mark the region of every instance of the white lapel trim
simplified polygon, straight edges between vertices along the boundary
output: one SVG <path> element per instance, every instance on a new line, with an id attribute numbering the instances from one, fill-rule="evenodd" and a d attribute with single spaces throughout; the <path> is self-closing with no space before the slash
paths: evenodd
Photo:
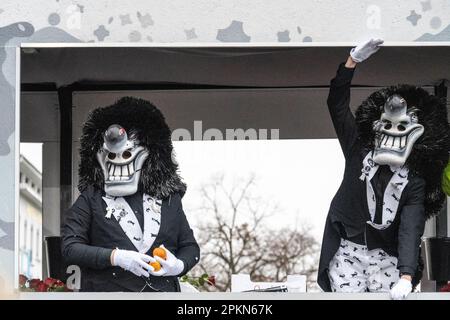
<path id="1" fill-rule="evenodd" d="M 161 222 L 161 213 L 162 201 L 151 197 L 149 195 L 143 194 L 144 223 L 144 228 L 143 241 L 141 250 L 142 253 L 146 253 L 150 249 L 159 233 L 160 226 Z"/>
<path id="2" fill-rule="evenodd" d="M 107 196 L 103 198 L 107 206 L 105 217 L 109 219 L 113 215 L 126 235 L 130 240 L 138 251 L 145 254 L 152 246 L 159 232 L 161 221 L 161 213 L 162 201 L 143 194 L 143 200 L 144 220 L 143 233 L 135 214 L 129 205 L 123 197 L 113 197 Z"/>
<path id="3" fill-rule="evenodd" d="M 386 229 L 394 220 L 398 210 L 399 203 L 402 193 L 408 182 L 408 175 L 409 171 L 405 166 L 391 169 L 395 169 L 393 176 L 387 186 L 383 196 L 382 220 L 382 224 L 377 224 L 373 222 L 375 216 L 376 206 L 376 197 L 371 183 L 370 182 L 380 166 L 374 162 L 372 158 L 372 152 L 369 152 L 364 159 L 362 173 L 360 179 L 366 181 L 366 188 L 367 202 L 371 220 L 371 221 L 366 222 L 379 230 Z"/>
<path id="4" fill-rule="evenodd" d="M 142 231 L 138 221 L 133 211 L 126 201 L 123 197 L 111 197 L 107 196 L 102 198 L 107 205 L 107 213 L 106 217 L 113 215 L 126 235 L 130 240 L 138 251 L 142 250 L 143 236 Z"/>
<path id="5" fill-rule="evenodd" d="M 396 169 L 386 189 L 384 194 L 383 213 L 383 225 L 390 225 L 394 220 L 397 213 L 400 199 L 403 191 L 406 186 L 409 182 L 408 177 L 409 170 L 405 167 Z"/>

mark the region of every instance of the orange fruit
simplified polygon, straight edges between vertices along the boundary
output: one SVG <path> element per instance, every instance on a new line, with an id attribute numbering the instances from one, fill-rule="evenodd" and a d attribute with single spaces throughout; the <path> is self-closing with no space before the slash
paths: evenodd
<path id="1" fill-rule="evenodd" d="M 150 263 L 150 264 L 154 269 L 155 272 L 159 271 L 161 268 L 161 266 L 159 262 L 157 261 L 153 262 Z"/>
<path id="2" fill-rule="evenodd" d="M 167 256 L 166 252 L 164 248 L 158 247 L 153 250 L 153 256 L 157 256 L 165 260 L 166 260 Z"/>

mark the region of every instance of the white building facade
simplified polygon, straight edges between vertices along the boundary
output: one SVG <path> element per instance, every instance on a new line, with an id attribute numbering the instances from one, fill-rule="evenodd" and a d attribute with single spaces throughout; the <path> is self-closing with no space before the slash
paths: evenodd
<path id="1" fill-rule="evenodd" d="M 20 155 L 20 203 L 19 226 L 19 273 L 29 278 L 42 278 L 42 180 L 41 173 L 24 157 Z"/>

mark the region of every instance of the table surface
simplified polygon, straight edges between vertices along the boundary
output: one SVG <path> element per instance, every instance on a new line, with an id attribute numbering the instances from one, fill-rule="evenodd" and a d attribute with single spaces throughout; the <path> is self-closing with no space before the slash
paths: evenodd
<path id="1" fill-rule="evenodd" d="M 168 293 L 133 293 L 125 292 L 103 293 L 72 292 L 68 293 L 46 292 L 48 293 L 19 293 L 6 298 L 12 299 L 29 300 L 389 300 L 389 293 L 325 293 L 321 292 L 315 293 L 231 293 Z M 450 293 L 433 293 L 413 293 L 408 296 L 408 300 L 450 300 Z"/>

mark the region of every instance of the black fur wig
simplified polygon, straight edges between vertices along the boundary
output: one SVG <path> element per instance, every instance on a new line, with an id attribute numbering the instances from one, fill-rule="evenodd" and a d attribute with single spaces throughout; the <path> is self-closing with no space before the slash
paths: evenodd
<path id="1" fill-rule="evenodd" d="M 409 85 L 398 85 L 382 89 L 371 94 L 358 108 L 355 114 L 359 132 L 359 138 L 362 144 L 368 151 L 373 150 L 375 134 L 373 130 L 373 122 L 379 119 L 384 109 L 384 104 L 389 96 L 394 94 L 398 94 L 406 100 L 408 108 L 414 107 L 420 124 L 424 125 L 424 133 L 415 143 L 406 163 L 409 169 L 411 174 L 417 175 L 425 179 L 426 184 L 425 208 L 427 217 L 435 216 L 441 210 L 445 197 L 441 185 L 442 173 L 449 160 L 450 138 L 450 134 L 445 100 L 429 94 L 428 92 L 421 88 Z"/>
<path id="2" fill-rule="evenodd" d="M 143 192 L 157 198 L 163 199 L 175 193 L 185 194 L 186 186 L 178 174 L 178 166 L 172 158 L 172 149 L 171 132 L 161 112 L 151 103 L 145 100 L 131 97 L 123 97 L 114 104 L 109 106 L 97 108 L 90 113 L 83 127 L 81 140 L 79 174 L 79 181 L 78 188 L 81 193 L 90 185 L 100 189 L 104 189 L 104 175 L 96 156 L 103 144 L 103 135 L 110 125 L 119 124 L 130 134 L 135 136 L 140 142 L 140 144 L 148 149 L 149 155 L 142 168 L 139 185 L 139 189 Z"/>

